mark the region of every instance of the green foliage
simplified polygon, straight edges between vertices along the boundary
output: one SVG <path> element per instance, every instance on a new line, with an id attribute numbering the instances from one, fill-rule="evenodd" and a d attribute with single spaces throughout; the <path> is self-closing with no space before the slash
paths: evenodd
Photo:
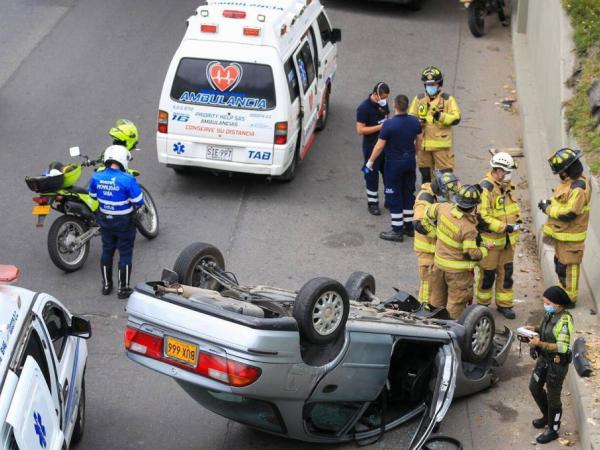
<path id="1" fill-rule="evenodd" d="M 600 0 L 561 0 L 565 9 L 570 16 L 574 32 L 573 37 L 578 56 L 584 56 L 590 48 L 596 45 L 600 42 Z"/>

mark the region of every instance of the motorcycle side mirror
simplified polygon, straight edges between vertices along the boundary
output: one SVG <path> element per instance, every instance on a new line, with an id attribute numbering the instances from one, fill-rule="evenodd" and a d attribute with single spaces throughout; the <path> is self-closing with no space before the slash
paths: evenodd
<path id="1" fill-rule="evenodd" d="M 77 157 L 81 155 L 81 152 L 79 147 L 77 146 L 75 147 L 71 147 L 69 150 L 69 152 L 71 157 Z"/>

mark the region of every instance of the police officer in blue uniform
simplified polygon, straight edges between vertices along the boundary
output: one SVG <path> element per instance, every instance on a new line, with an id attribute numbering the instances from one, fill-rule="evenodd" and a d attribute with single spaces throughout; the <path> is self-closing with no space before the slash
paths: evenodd
<path id="1" fill-rule="evenodd" d="M 94 174 L 90 181 L 89 192 L 91 197 L 97 199 L 99 203 L 99 211 L 97 219 L 101 229 L 102 247 L 101 266 L 103 281 L 102 294 L 107 295 L 111 293 L 113 288 L 112 274 L 113 270 L 113 258 L 115 251 L 119 250 L 118 279 L 118 299 L 125 299 L 129 297 L 132 291 L 129 284 L 131 275 L 133 251 L 136 232 L 134 217 L 135 210 L 144 204 L 142 191 L 135 178 L 127 172 L 130 155 L 126 147 L 119 145 L 112 145 L 106 149 L 103 155 L 105 169 Z"/>
<path id="2" fill-rule="evenodd" d="M 374 146 L 377 141 L 383 123 L 389 116 L 389 108 L 387 104 L 387 99 L 391 90 L 385 82 L 380 82 L 375 85 L 371 94 L 358 107 L 356 113 L 356 127 L 357 133 L 363 137 L 363 152 L 364 162 L 366 163 L 370 156 Z M 384 157 L 382 154 L 378 159 L 374 160 L 372 170 L 365 174 L 366 189 L 368 204 L 368 211 L 373 215 L 381 215 L 381 211 L 379 207 L 378 192 L 379 182 L 379 172 L 383 175 L 384 169 Z"/>
<path id="3" fill-rule="evenodd" d="M 383 152 L 385 156 L 385 199 L 391 214 L 391 230 L 380 233 L 380 239 L 402 242 L 404 233 L 408 236 L 414 236 L 413 220 L 413 209 L 415 201 L 416 166 L 416 153 L 421 150 L 422 142 L 422 129 L 419 119 L 407 114 L 409 99 L 404 95 L 397 95 L 394 100 L 395 115 L 384 123 L 377 142 L 366 164 L 365 172 L 374 170 L 376 162 Z"/>

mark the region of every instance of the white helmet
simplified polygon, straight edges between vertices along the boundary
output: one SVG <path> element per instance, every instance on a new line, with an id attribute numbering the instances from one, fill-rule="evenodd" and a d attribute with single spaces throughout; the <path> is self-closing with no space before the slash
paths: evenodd
<path id="1" fill-rule="evenodd" d="M 107 147 L 103 155 L 103 160 L 105 165 L 108 166 L 110 163 L 115 162 L 121 165 L 123 171 L 128 171 L 128 162 L 130 159 L 130 154 L 126 147 L 121 145 L 112 145 Z"/>
<path id="2" fill-rule="evenodd" d="M 490 166 L 493 168 L 501 168 L 506 172 L 510 172 L 516 168 L 514 161 L 511 155 L 505 152 L 499 152 L 492 157 L 490 161 Z"/>

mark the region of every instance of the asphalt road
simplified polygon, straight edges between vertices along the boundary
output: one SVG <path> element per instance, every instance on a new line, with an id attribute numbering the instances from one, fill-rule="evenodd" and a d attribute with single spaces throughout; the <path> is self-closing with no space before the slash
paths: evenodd
<path id="1" fill-rule="evenodd" d="M 22 267 L 21 286 L 52 293 L 73 311 L 91 318 L 94 330 L 87 371 L 87 430 L 81 449 L 176 449 L 303 448 L 307 445 L 268 436 L 223 419 L 196 405 L 173 381 L 129 362 L 122 353 L 122 332 L 125 321 L 124 302 L 100 295 L 99 240 L 94 241 L 87 265 L 75 274 L 65 275 L 51 264 L 46 248 L 46 230 L 36 229 L 31 214 L 31 195 L 23 181 L 25 175 L 36 175 L 52 160 L 68 160 L 68 147 L 79 144 L 83 151 L 94 155 L 110 142 L 105 132 L 119 116 L 129 118 L 141 127 L 141 148 L 133 165 L 142 171 L 141 181 L 151 190 L 160 211 L 161 235 L 152 242 L 138 237 L 135 256 L 134 282 L 156 279 L 163 267 L 171 265 L 182 247 L 193 241 L 211 242 L 223 250 L 228 266 L 243 281 L 296 289 L 313 276 L 328 276 L 344 281 L 353 270 L 374 272 L 380 293 L 389 293 L 394 286 L 415 292 L 417 275 L 411 241 L 398 245 L 379 240 L 378 233 L 389 227 L 389 218 L 368 216 L 361 174 L 360 140 L 354 133 L 355 108 L 379 79 L 391 83 L 393 94 L 404 93 L 412 97 L 422 89 L 418 76 L 423 67 L 434 64 L 444 70 L 446 90 L 457 96 L 465 117 L 456 131 L 457 173 L 471 183 L 481 178 L 491 146 L 515 146 L 519 140 L 518 119 L 493 105 L 511 84 L 512 62 L 509 32 L 492 19 L 485 39 L 473 40 L 466 27 L 466 16 L 457 1 L 428 0 L 419 14 L 394 5 L 350 0 L 326 0 L 333 25 L 343 29 L 338 72 L 331 101 L 331 118 L 327 129 L 319 135 L 292 184 L 280 184 L 249 176 L 177 175 L 156 162 L 154 131 L 159 94 L 168 63 L 185 29 L 185 20 L 197 5 L 197 0 L 170 2 L 155 0 L 8 0 L 7 13 L 0 15 L 0 140 L 0 207 L 4 213 L 0 228 L 0 260 Z M 527 423 L 533 410 L 526 389 L 529 366 L 511 357 L 509 366 L 500 370 L 501 386 L 453 406 L 441 430 L 462 439 L 466 448 L 485 449 L 527 446 L 534 435 Z M 409 433 L 401 430 L 390 433 L 373 448 L 401 448 Z"/>

